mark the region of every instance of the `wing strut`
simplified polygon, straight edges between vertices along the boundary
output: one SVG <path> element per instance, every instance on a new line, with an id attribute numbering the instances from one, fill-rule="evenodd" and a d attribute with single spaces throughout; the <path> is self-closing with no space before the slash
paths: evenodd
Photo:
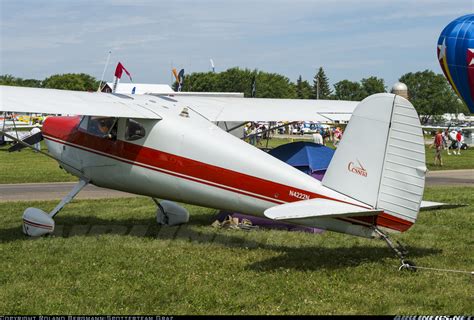
<path id="1" fill-rule="evenodd" d="M 60 163 L 68 166 L 73 168 L 74 169 L 79 172 L 81 172 L 82 171 L 78 169 L 74 167 L 73 167 L 69 164 L 64 162 L 60 159 L 57 158 L 46 152 L 36 149 L 33 145 L 26 143 L 26 142 L 11 135 L 2 130 L 0 130 L 0 134 L 2 134 L 7 137 L 26 147 L 30 148 Z"/>

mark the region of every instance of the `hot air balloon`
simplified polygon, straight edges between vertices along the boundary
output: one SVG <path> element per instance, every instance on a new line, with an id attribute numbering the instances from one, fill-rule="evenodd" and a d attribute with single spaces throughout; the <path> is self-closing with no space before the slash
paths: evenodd
<path id="1" fill-rule="evenodd" d="M 474 14 L 469 14 L 458 18 L 447 25 L 441 33 L 439 38 L 437 47 L 438 59 L 444 74 L 455 91 L 458 95 L 467 105 L 471 113 L 474 113 Z"/>

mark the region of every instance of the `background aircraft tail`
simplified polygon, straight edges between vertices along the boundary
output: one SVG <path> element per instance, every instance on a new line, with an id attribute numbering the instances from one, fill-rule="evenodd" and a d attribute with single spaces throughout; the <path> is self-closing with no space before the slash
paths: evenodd
<path id="1" fill-rule="evenodd" d="M 424 140 L 421 127 L 417 113 L 409 101 L 399 96 L 391 94 L 376 94 L 365 99 L 356 107 L 322 182 L 324 186 L 369 205 L 375 209 L 383 211 L 386 218 L 408 226 L 414 223 L 418 214 L 424 190 L 426 169 Z"/>

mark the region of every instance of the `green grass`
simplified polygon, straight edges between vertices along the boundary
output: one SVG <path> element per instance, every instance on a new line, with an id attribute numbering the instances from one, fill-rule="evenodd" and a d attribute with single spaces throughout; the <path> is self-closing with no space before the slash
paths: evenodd
<path id="1" fill-rule="evenodd" d="M 473 278 L 469 275 L 426 271 L 398 272 L 399 261 L 382 241 L 359 238 L 331 232 L 318 235 L 294 232 L 260 230 L 256 231 L 217 230 L 209 226 L 214 218 L 215 210 L 189 206 L 191 220 L 188 226 L 159 228 L 154 221 L 154 205 L 150 199 L 139 197 L 127 199 L 73 201 L 55 218 L 58 228 L 55 236 L 33 240 L 21 235 L 21 213 L 29 205 L 51 210 L 56 202 L 13 202 L 1 204 L 0 255 L 2 259 L 0 277 L 0 314 L 203 314 L 473 314 Z M 470 204 L 463 208 L 422 212 L 412 229 L 395 237 L 409 247 L 411 259 L 421 266 L 466 270 L 473 270 L 474 263 L 472 230 L 474 229 L 472 188 L 427 188 L 425 199 Z"/>
<path id="2" fill-rule="evenodd" d="M 429 170 L 445 170 L 468 169 L 474 169 L 474 148 L 472 147 L 465 150 L 461 150 L 461 155 L 454 155 L 451 151 L 451 155 L 447 155 L 447 151 L 442 151 L 443 166 L 435 166 L 434 163 L 435 149 L 426 147 L 426 163 Z"/>
<path id="3" fill-rule="evenodd" d="M 11 153 L 7 151 L 7 147 L 5 146 L 0 148 L 0 183 L 24 183 L 47 182 L 56 182 L 77 181 L 77 178 L 67 173 L 63 170 L 59 168 L 59 164 L 52 159 L 38 153 L 33 152 L 33 150 L 26 148 L 18 152 L 13 152 Z M 46 150 L 46 145 L 42 141 L 42 150 Z"/>

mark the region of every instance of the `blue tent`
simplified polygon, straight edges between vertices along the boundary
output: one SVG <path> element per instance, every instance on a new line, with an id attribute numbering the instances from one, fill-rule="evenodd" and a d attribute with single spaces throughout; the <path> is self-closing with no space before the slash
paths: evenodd
<path id="1" fill-rule="evenodd" d="M 317 179 L 321 181 L 325 173 L 334 154 L 334 150 L 325 146 L 309 142 L 300 141 L 286 144 L 273 149 L 267 153 Z M 240 219 L 244 218 L 250 220 L 253 224 L 268 228 L 288 229 L 290 231 L 300 231 L 314 233 L 320 233 L 324 231 L 313 227 L 304 227 L 282 222 L 279 222 L 265 218 L 246 215 L 239 213 L 231 213 L 232 217 Z M 217 219 L 222 222 L 230 213 L 221 211 Z"/>
<path id="2" fill-rule="evenodd" d="M 318 175 L 315 176 L 314 173 L 318 173 L 323 174 L 328 167 L 334 153 L 334 150 L 328 147 L 310 142 L 299 141 L 282 145 L 269 151 L 269 154 L 310 175 L 314 176 L 319 179 Z"/>

